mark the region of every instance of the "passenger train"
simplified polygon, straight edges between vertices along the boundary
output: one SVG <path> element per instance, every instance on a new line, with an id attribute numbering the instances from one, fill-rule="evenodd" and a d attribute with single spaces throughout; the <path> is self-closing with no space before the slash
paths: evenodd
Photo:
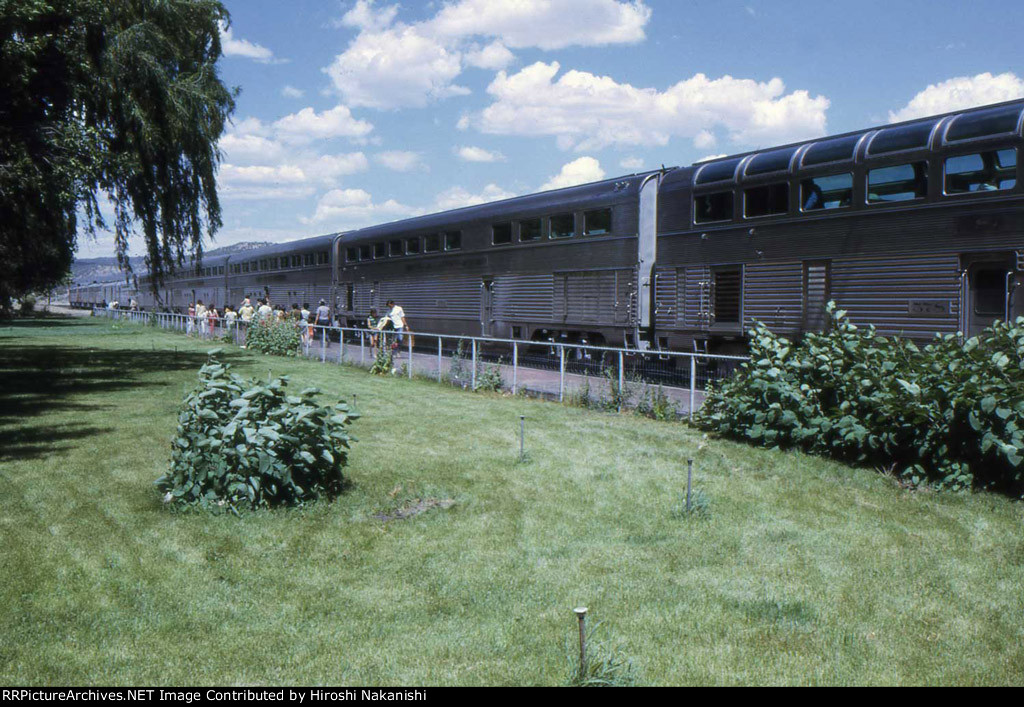
<path id="1" fill-rule="evenodd" d="M 391 298 L 402 305 L 416 331 L 535 340 L 579 341 L 649 350 L 741 352 L 755 318 L 780 334 L 797 337 L 828 325 L 823 306 L 832 299 L 859 325 L 874 324 L 880 333 L 927 340 L 937 333 L 975 333 L 995 320 L 1024 315 L 1024 195 L 1018 176 L 1024 101 L 1011 102 L 711 160 L 686 167 L 657 170 L 214 258 L 155 287 L 143 276 L 136 291 L 90 286 L 73 289 L 70 300 L 81 307 L 136 297 L 142 309 L 182 311 L 194 300 L 237 306 L 244 296 L 264 296 L 283 305 L 327 299 L 340 322 L 354 326 Z"/>

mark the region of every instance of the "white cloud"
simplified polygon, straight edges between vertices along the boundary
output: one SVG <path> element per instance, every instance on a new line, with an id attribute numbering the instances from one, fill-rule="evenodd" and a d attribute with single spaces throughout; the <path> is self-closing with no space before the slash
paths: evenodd
<path id="1" fill-rule="evenodd" d="M 487 133 L 556 137 L 562 149 L 591 150 L 613 145 L 664 146 L 673 136 L 706 140 L 711 127 L 724 127 L 733 142 L 762 145 L 824 135 L 829 100 L 823 96 L 812 97 L 802 89 L 787 94 L 783 81 L 776 77 L 765 83 L 725 76 L 716 80 L 699 73 L 662 91 L 619 83 L 611 78 L 572 69 L 556 79 L 560 64 L 537 62 L 512 75 L 500 71 L 487 90 L 495 100 L 481 112 L 459 122 Z"/>
<path id="2" fill-rule="evenodd" d="M 1016 99 L 1024 97 L 1024 80 L 1011 72 L 995 75 L 987 72 L 971 77 L 955 77 L 939 83 L 930 85 L 920 92 L 904 107 L 897 111 L 889 111 L 889 119 L 892 123 Z"/>
<path id="3" fill-rule="evenodd" d="M 270 49 L 243 39 L 234 38 L 231 28 L 220 21 L 219 26 L 221 37 L 222 50 L 225 56 L 236 56 L 250 59 L 262 63 L 272 63 L 276 61 L 273 53 Z"/>
<path id="4" fill-rule="evenodd" d="M 304 91 L 290 85 L 286 85 L 282 88 L 281 93 L 284 97 L 291 98 L 300 98 L 304 96 Z"/>
<path id="5" fill-rule="evenodd" d="M 584 156 L 566 164 L 562 167 L 559 173 L 550 179 L 541 187 L 541 191 L 556 189 L 598 181 L 604 178 L 605 172 L 601 167 L 598 160 L 592 157 Z"/>
<path id="6" fill-rule="evenodd" d="M 487 185 L 480 193 L 474 194 L 462 187 L 453 187 L 442 192 L 436 197 L 434 206 L 437 211 L 445 211 L 515 197 L 515 193 L 508 191 L 493 183 Z"/>
<path id="7" fill-rule="evenodd" d="M 635 157 L 627 157 L 620 161 L 620 166 L 626 169 L 637 170 L 643 167 L 644 163 L 642 159 Z"/>
<path id="8" fill-rule="evenodd" d="M 701 150 L 706 150 L 712 148 L 716 145 L 717 140 L 714 134 L 707 130 L 702 130 L 693 137 L 693 143 L 695 148 Z"/>
<path id="9" fill-rule="evenodd" d="M 452 83 L 462 70 L 460 53 L 434 38 L 423 34 L 414 26 L 400 26 L 376 32 L 364 31 L 324 70 L 331 78 L 335 89 L 352 105 L 378 108 L 421 107 L 433 100 L 455 95 L 466 95 L 470 90 Z"/>
<path id="10" fill-rule="evenodd" d="M 226 161 L 235 164 L 273 164 L 283 159 L 287 151 L 278 141 L 250 132 L 233 131 L 224 135 L 219 142 L 219 146 L 223 153 Z"/>
<path id="11" fill-rule="evenodd" d="M 470 90 L 454 82 L 467 65 L 492 70 L 508 67 L 515 59 L 509 47 L 555 49 L 571 46 L 599 46 L 642 41 L 651 12 L 641 0 L 520 0 L 501 2 L 490 0 L 461 0 L 445 3 L 434 17 L 412 25 L 396 21 L 396 5 L 380 6 L 368 0 L 359 0 L 338 24 L 357 28 L 361 31 L 324 71 L 330 76 L 334 90 L 351 105 L 379 108 L 420 107 L 444 98 L 468 94 Z"/>
<path id="12" fill-rule="evenodd" d="M 497 40 L 484 47 L 475 46 L 470 48 L 464 55 L 466 64 L 479 68 L 493 70 L 497 70 L 505 68 L 514 61 L 515 57 L 509 49 L 498 40 Z"/>
<path id="13" fill-rule="evenodd" d="M 710 161 L 719 159 L 728 156 L 723 153 L 721 154 L 713 154 L 707 155 L 695 161 L 695 164 L 698 163 Z"/>
<path id="14" fill-rule="evenodd" d="M 284 142 L 295 143 L 304 143 L 318 140 L 345 137 L 358 141 L 364 139 L 375 128 L 370 122 L 355 119 L 347 106 L 340 105 L 318 114 L 311 106 L 277 120 L 273 125 L 276 137 Z"/>
<path id="15" fill-rule="evenodd" d="M 363 189 L 335 189 L 326 193 L 319 199 L 314 214 L 310 217 L 300 217 L 301 222 L 308 225 L 328 225 L 333 229 L 342 230 L 381 223 L 422 213 L 419 209 L 406 206 L 392 199 L 381 203 L 374 202 L 371 195 Z"/>
<path id="16" fill-rule="evenodd" d="M 505 160 L 504 155 L 496 151 L 489 151 L 479 147 L 471 146 L 463 146 L 455 149 L 455 152 L 460 159 L 464 161 L 470 162 L 491 163 Z"/>
<path id="17" fill-rule="evenodd" d="M 405 151 L 386 151 L 376 155 L 375 158 L 379 163 L 389 169 L 400 172 L 409 172 L 419 170 L 428 171 L 428 167 L 422 160 L 422 156 L 419 152 Z"/>
<path id="18" fill-rule="evenodd" d="M 595 46 L 639 42 L 645 38 L 644 28 L 651 17 L 651 10 L 640 0 L 623 1 L 615 0 L 522 0 L 499 2 L 491 0 L 460 0 L 445 5 L 435 18 L 427 23 L 431 32 L 443 37 L 458 38 L 480 35 L 499 38 L 507 47 L 520 48 L 535 47 L 548 50 L 576 46 Z"/>

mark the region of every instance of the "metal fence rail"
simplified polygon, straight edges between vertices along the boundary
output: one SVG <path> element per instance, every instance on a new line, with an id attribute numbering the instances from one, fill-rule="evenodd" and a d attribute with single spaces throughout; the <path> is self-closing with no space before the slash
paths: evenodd
<path id="1" fill-rule="evenodd" d="M 466 388 L 534 395 L 581 405 L 620 410 L 633 408 L 659 415 L 692 415 L 702 403 L 707 386 L 729 377 L 748 357 L 679 352 L 656 352 L 558 342 L 540 342 L 414 332 L 402 333 L 336 326 L 328 327 L 295 323 L 302 334 L 301 355 L 328 363 L 352 365 L 369 368 L 376 363 L 389 365 L 391 376 L 428 378 Z M 244 346 L 247 330 L 254 322 L 202 319 L 180 314 L 94 308 L 94 315 L 172 330 L 207 340 L 217 339 Z"/>

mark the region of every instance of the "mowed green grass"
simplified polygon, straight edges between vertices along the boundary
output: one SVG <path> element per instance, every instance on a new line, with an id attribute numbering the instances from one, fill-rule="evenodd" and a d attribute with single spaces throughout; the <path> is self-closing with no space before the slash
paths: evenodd
<path id="1" fill-rule="evenodd" d="M 104 321 L 43 321 L 0 328 L 0 684 L 561 684 L 570 676 L 565 647 L 575 636 L 574 606 L 586 605 L 619 655 L 634 661 L 641 684 L 1019 684 L 1024 681 L 1024 507 L 989 494 L 948 495 L 904 490 L 877 472 L 704 438 L 685 426 L 449 389 L 429 382 L 381 379 L 349 368 L 257 356 L 231 348 L 227 358 L 245 375 L 290 374 L 294 386 L 318 385 L 326 403 L 358 395 L 359 419 L 348 471 L 352 488 L 337 501 L 307 510 L 224 516 L 173 513 L 163 508 L 152 482 L 166 469 L 177 407 L 210 345 L 140 327 L 114 328 Z M 696 459 L 696 484 L 711 502 L 709 518 L 679 518 L 687 457 Z M 456 505 L 387 524 L 374 517 L 418 498 L 454 499 Z M 517 462 L 519 414 L 527 416 L 527 463 Z"/>

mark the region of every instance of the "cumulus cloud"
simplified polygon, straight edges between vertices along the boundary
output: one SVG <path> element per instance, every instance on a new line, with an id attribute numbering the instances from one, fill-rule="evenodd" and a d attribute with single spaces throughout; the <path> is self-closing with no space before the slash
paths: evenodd
<path id="1" fill-rule="evenodd" d="M 635 157 L 627 157 L 620 161 L 620 166 L 626 169 L 637 170 L 643 167 L 644 163 L 642 159 Z"/>
<path id="2" fill-rule="evenodd" d="M 422 156 L 419 152 L 405 151 L 386 151 L 376 155 L 375 159 L 384 166 L 389 169 L 400 172 L 409 172 L 419 170 L 428 170 L 427 165 L 422 160 Z"/>
<path id="3" fill-rule="evenodd" d="M 455 149 L 455 153 L 461 160 L 469 162 L 490 163 L 506 160 L 504 155 L 496 151 L 489 151 L 480 147 L 470 146 L 463 146 Z"/>
<path id="4" fill-rule="evenodd" d="M 444 4 L 434 17 L 412 24 L 396 22 L 397 6 L 359 0 L 337 24 L 360 29 L 358 34 L 324 71 L 330 76 L 333 87 L 351 105 L 388 109 L 424 106 L 433 101 L 470 92 L 455 81 L 467 66 L 493 70 L 506 68 L 515 60 L 510 48 L 558 49 L 570 46 L 595 46 L 640 42 L 651 13 L 641 0 L 521 0 L 497 3 L 489 0 L 458 0 Z"/>
<path id="5" fill-rule="evenodd" d="M 652 88 L 641 88 L 583 71 L 570 70 L 557 78 L 560 64 L 537 62 L 515 74 L 500 71 L 487 90 L 494 100 L 482 112 L 462 118 L 460 127 L 474 126 L 483 133 L 554 137 L 562 149 L 593 150 L 612 145 L 664 146 L 674 136 L 696 139 L 703 144 L 710 144 L 714 129 L 724 129 L 733 142 L 753 145 L 770 144 L 824 135 L 829 100 L 823 96 L 812 97 L 807 91 L 799 90 L 787 93 L 784 82 L 779 77 L 763 82 L 726 76 L 713 80 L 699 73 L 662 91 Z"/>
<path id="6" fill-rule="evenodd" d="M 304 96 L 304 91 L 290 85 L 286 85 L 282 88 L 281 93 L 284 97 L 293 98 L 300 98 Z"/>
<path id="7" fill-rule="evenodd" d="M 340 105 L 318 114 L 311 106 L 277 120 L 273 125 L 275 135 L 281 140 L 291 143 L 305 143 L 318 140 L 342 137 L 358 140 L 364 139 L 373 129 L 373 125 L 367 121 L 355 119 L 347 106 Z"/>
<path id="8" fill-rule="evenodd" d="M 222 50 L 225 56 L 236 56 L 254 60 L 261 63 L 273 63 L 277 61 L 271 50 L 258 44 L 234 37 L 231 27 L 220 21 L 219 25 Z"/>
<path id="9" fill-rule="evenodd" d="M 318 201 L 314 214 L 310 217 L 301 217 L 300 222 L 309 225 L 326 225 L 338 230 L 354 228 L 386 222 L 419 214 L 422 210 L 404 205 L 392 199 L 379 203 L 374 201 L 371 194 L 361 189 L 334 189 L 324 194 Z"/>
<path id="10" fill-rule="evenodd" d="M 517 195 L 492 183 L 484 187 L 482 191 L 474 194 L 462 187 L 456 186 L 442 192 L 436 197 L 434 208 L 438 211 L 443 211 L 471 206 L 513 197 Z"/>
<path id="11" fill-rule="evenodd" d="M 549 179 L 541 188 L 542 191 L 556 189 L 598 181 L 604 178 L 605 172 L 601 167 L 599 161 L 593 157 L 585 156 L 563 165 L 558 174 Z"/>
<path id="12" fill-rule="evenodd" d="M 897 122 L 1016 99 L 1024 97 L 1024 80 L 1011 72 L 995 75 L 987 72 L 971 77 L 955 77 L 939 83 L 930 85 L 920 92 L 904 107 L 896 111 L 889 111 L 889 121 Z"/>

